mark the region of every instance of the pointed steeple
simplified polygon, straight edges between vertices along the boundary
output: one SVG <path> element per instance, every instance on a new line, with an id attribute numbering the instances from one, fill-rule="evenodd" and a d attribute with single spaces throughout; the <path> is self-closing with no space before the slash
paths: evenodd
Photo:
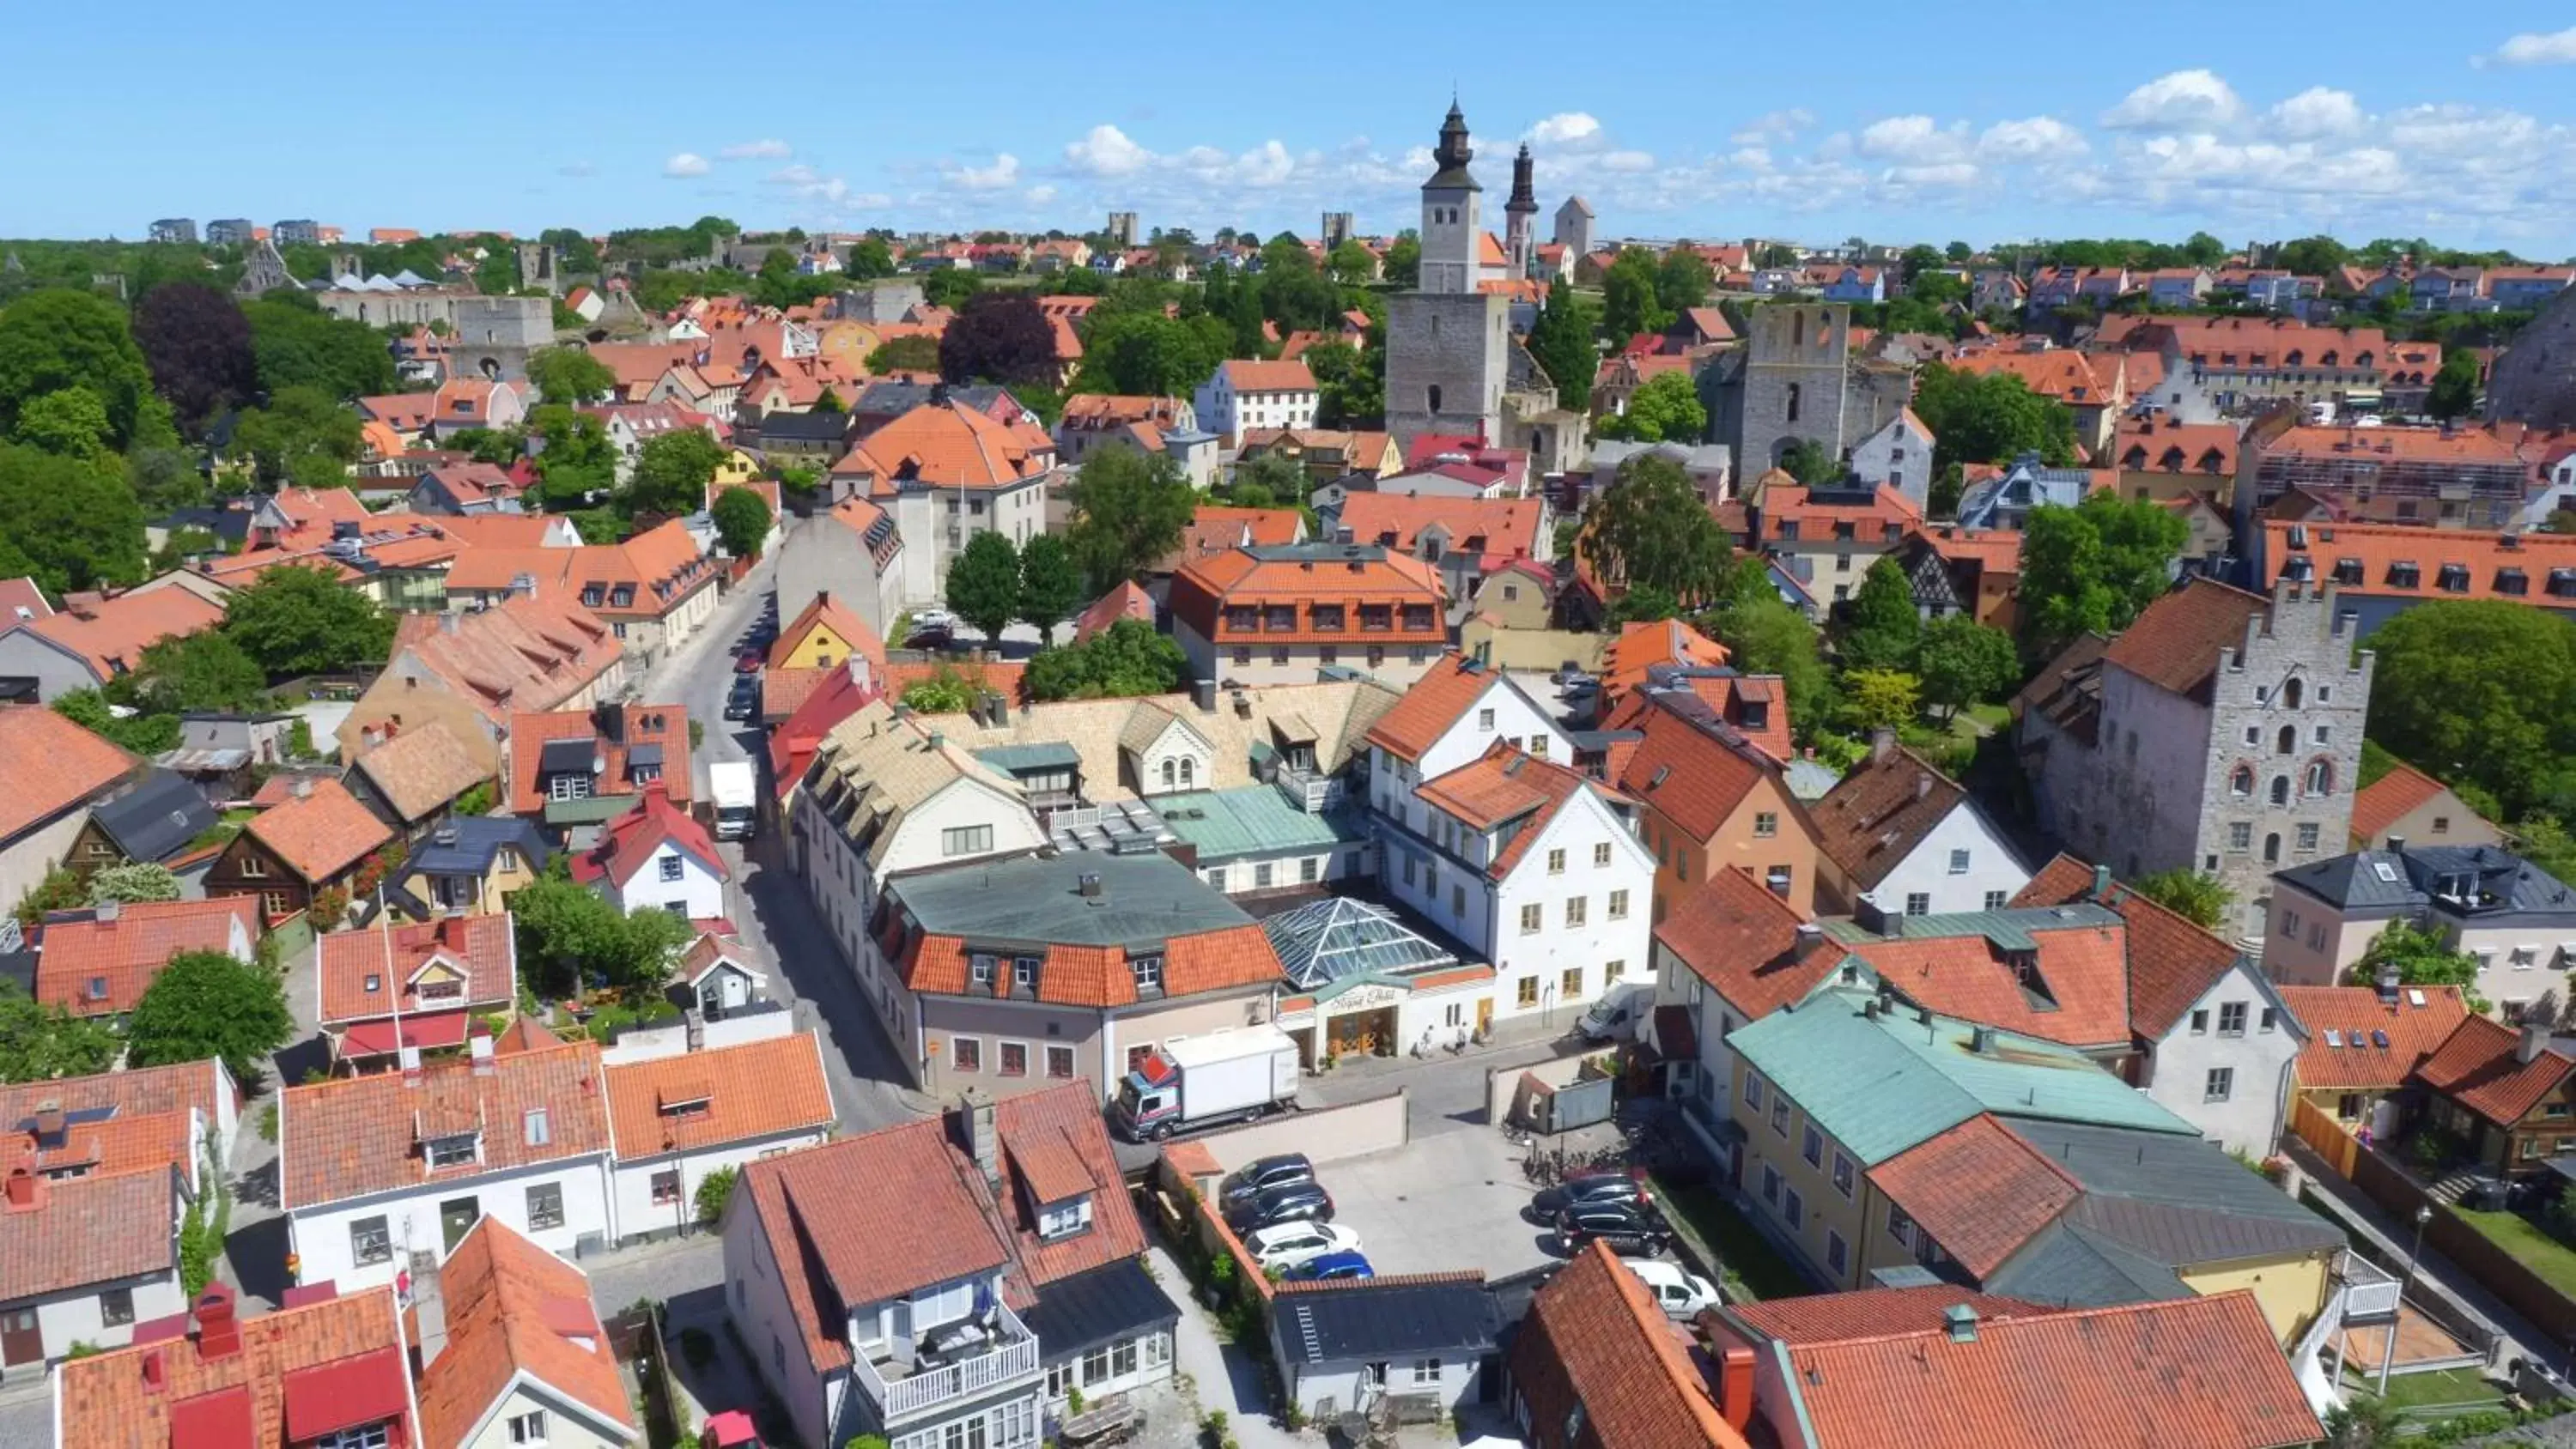
<path id="1" fill-rule="evenodd" d="M 1514 163 L 1512 191 L 1506 206 L 1507 212 L 1521 212 L 1534 213 L 1539 209 L 1534 194 L 1534 162 L 1527 143 L 1523 143 L 1519 149 Z"/>
<path id="2" fill-rule="evenodd" d="M 1473 155 L 1468 129 L 1459 105 L 1454 100 L 1439 133 L 1439 143 L 1433 155 L 1439 171 L 1426 186 L 1481 190 L 1467 169 Z"/>

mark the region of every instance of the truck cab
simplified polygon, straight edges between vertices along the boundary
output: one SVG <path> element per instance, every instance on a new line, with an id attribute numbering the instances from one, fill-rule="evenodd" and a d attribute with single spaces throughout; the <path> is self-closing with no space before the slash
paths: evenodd
<path id="1" fill-rule="evenodd" d="M 756 769 L 750 761 L 721 761 L 708 766 L 713 813 L 713 834 L 717 840 L 743 840 L 752 836 L 757 826 Z"/>
<path id="2" fill-rule="evenodd" d="M 1113 1105 L 1116 1127 L 1126 1140 L 1139 1143 L 1166 1137 L 1180 1125 L 1181 1111 L 1178 1078 L 1170 1075 L 1157 1082 L 1149 1079 L 1142 1070 L 1129 1073 L 1122 1082 Z"/>

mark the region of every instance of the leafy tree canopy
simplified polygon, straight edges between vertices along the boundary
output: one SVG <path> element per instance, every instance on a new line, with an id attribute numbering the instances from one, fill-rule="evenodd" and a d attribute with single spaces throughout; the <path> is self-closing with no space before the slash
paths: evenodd
<path id="1" fill-rule="evenodd" d="M 557 346 L 538 349 L 530 355 L 525 368 L 544 401 L 572 405 L 594 402 L 614 391 L 618 382 L 614 371 L 586 350 L 578 347 Z"/>
<path id="2" fill-rule="evenodd" d="M 2179 867 L 2139 877 L 2129 883 L 2131 890 L 2208 930 L 2218 930 L 2234 899 L 2234 893 L 2215 877 Z"/>
<path id="3" fill-rule="evenodd" d="M 1104 631 L 1077 644 L 1042 651 L 1031 659 L 1026 680 L 1033 697 L 1040 700 L 1148 696 L 1180 689 L 1187 674 L 1187 662 L 1177 642 L 1140 620 L 1120 619 Z"/>
<path id="4" fill-rule="evenodd" d="M 899 371 L 937 372 L 939 368 L 939 339 L 925 334 L 914 334 L 894 338 L 881 344 L 869 354 L 865 364 L 870 373 L 879 375 Z"/>
<path id="5" fill-rule="evenodd" d="M 2072 413 L 2062 403 L 2033 393 L 2019 377 L 2006 373 L 1980 375 L 1957 370 L 1935 363 L 1920 369 L 1913 408 L 1935 435 L 1935 468 L 1943 468 L 1954 462 L 2006 463 L 2027 451 L 2037 451 L 2049 464 L 2071 464 L 2076 456 Z"/>
<path id="6" fill-rule="evenodd" d="M 1728 575 L 1732 545 L 1680 465 L 1672 459 L 1641 453 L 1623 462 L 1614 481 L 1593 504 L 1590 523 L 1576 545 L 1605 581 L 1659 589 L 1686 603 L 1707 600 L 1718 594 Z"/>
<path id="7" fill-rule="evenodd" d="M 173 1065 L 217 1057 L 238 1080 L 259 1081 L 265 1058 L 290 1039 L 296 1027 L 278 975 L 268 967 L 220 952 L 192 951 L 172 956 L 146 989 L 129 1018 L 126 1033 L 130 1064 L 137 1066 Z"/>
<path id="8" fill-rule="evenodd" d="M 1625 411 L 1603 421 L 1599 430 L 1602 436 L 1647 442 L 1668 440 L 1691 443 L 1700 442 L 1706 434 L 1707 416 L 1690 375 L 1681 369 L 1658 373 L 1632 392 Z"/>
<path id="9" fill-rule="evenodd" d="M 2188 525 L 2178 516 L 2147 500 L 2122 500 L 2108 493 L 2092 494 L 2074 509 L 2046 505 L 2033 510 L 2024 529 L 2021 612 L 2026 638 L 2036 655 L 2046 657 L 2083 633 L 2120 631 L 2169 586 L 2174 562 L 2188 536 Z"/>
<path id="10" fill-rule="evenodd" d="M 0 312 L 0 434 L 15 435 L 21 410 L 38 398 L 70 388 L 84 388 L 99 399 L 108 414 L 110 443 L 117 451 L 137 442 L 155 443 L 173 440 L 168 408 L 153 391 L 150 368 L 130 332 L 124 312 L 107 298 L 87 291 L 44 290 L 22 297 Z"/>
<path id="11" fill-rule="evenodd" d="M 0 980 L 0 1083 L 25 1083 L 104 1072 L 115 1060 L 119 1044 L 116 1035 L 102 1022 L 73 1019 L 61 1008 L 36 1002 L 13 980 Z"/>
<path id="12" fill-rule="evenodd" d="M 158 391 L 169 402 L 180 425 L 192 433 L 212 417 L 253 397 L 259 384 L 250 323 L 233 297 L 203 282 L 166 282 L 141 294 L 135 304 L 131 328 Z"/>
<path id="13" fill-rule="evenodd" d="M 2011 692 L 2020 682 L 2020 665 L 2011 637 L 1964 614 L 1951 614 L 1924 624 L 1915 656 L 1925 702 L 1952 715 L 1969 705 L 2000 699 Z"/>
<path id="14" fill-rule="evenodd" d="M 1622 248 L 1603 278 L 1604 326 L 1615 347 L 1638 333 L 1662 333 L 1672 322 L 1672 310 L 1664 305 L 1660 297 L 1661 269 L 1655 255 L 1641 247 Z"/>
<path id="15" fill-rule="evenodd" d="M 1914 602 L 1911 579 L 1893 555 L 1882 555 L 1872 564 L 1851 599 L 1841 607 L 1839 652 L 1846 669 L 1912 672 L 1922 636 L 1922 622 Z"/>
<path id="16" fill-rule="evenodd" d="M 695 427 L 669 431 L 649 439 L 639 451 L 621 503 L 630 515 L 680 516 L 692 513 L 706 505 L 706 491 L 728 455 L 727 449 L 704 430 Z"/>
<path id="17" fill-rule="evenodd" d="M 1054 630 L 1083 602 L 1084 575 L 1063 538 L 1050 532 L 1034 535 L 1020 555 L 1020 584 L 1016 617 L 1041 631 L 1042 642 L 1052 646 Z"/>
<path id="18" fill-rule="evenodd" d="M 1112 444 L 1094 449 L 1085 457 L 1066 493 L 1071 512 L 1065 538 L 1095 597 L 1132 578 L 1176 550 L 1195 510 L 1199 495 L 1168 455 L 1148 455 L 1130 446 Z"/>
<path id="19" fill-rule="evenodd" d="M 631 997 L 657 991 L 669 974 L 679 951 L 691 939 L 688 923 L 667 912 L 650 908 L 625 915 L 598 893 L 565 879 L 558 871 L 513 892 L 510 904 L 516 927 L 522 968 L 538 995 L 556 1000 L 590 987 L 619 988 Z"/>
<path id="20" fill-rule="evenodd" d="M 1044 315 L 1032 294 L 991 292 L 971 297 L 939 339 L 940 372 L 947 381 L 960 384 L 983 381 L 1011 384 L 1048 382 L 1056 376 L 1057 362 L 1054 326 Z"/>
<path id="21" fill-rule="evenodd" d="M 1527 349 L 1556 386 L 1560 406 L 1580 411 L 1589 410 L 1591 390 L 1599 370 L 1599 353 L 1594 339 L 1598 318 L 1594 308 L 1570 286 L 1553 287 L 1529 335 Z"/>
<path id="22" fill-rule="evenodd" d="M 87 460 L 14 444 L 0 444 L 0 564 L 26 569 L 50 594 L 141 581 L 146 562 L 141 508 L 115 459 Z"/>
<path id="23" fill-rule="evenodd" d="M 2576 673 L 2576 625 L 2546 611 L 2506 600 L 2442 600 L 2416 605 L 2386 622 L 2368 641 L 2377 656 L 2370 699 L 2369 735 L 2392 753 L 2445 780 L 2469 783 L 2489 792 L 2514 816 L 2537 809 L 2564 817 L 2576 806 Z"/>
<path id="24" fill-rule="evenodd" d="M 333 318 L 318 311 L 309 296 L 281 291 L 255 300 L 242 307 L 250 328 L 259 386 L 269 392 L 292 386 L 311 386 L 336 399 L 393 393 L 398 387 L 392 357 L 382 333 L 361 323 Z"/>
<path id="25" fill-rule="evenodd" d="M 757 490 L 743 487 L 729 487 L 718 494 L 711 508 L 711 520 L 727 553 L 736 558 L 753 558 L 759 555 L 774 519 L 767 501 Z"/>
<path id="26" fill-rule="evenodd" d="M 970 537 L 964 549 L 952 559 L 944 595 L 947 606 L 991 641 L 999 641 L 1003 630 L 1017 613 L 1021 600 L 1020 566 L 1017 551 L 1007 535 L 988 530 Z"/>
<path id="27" fill-rule="evenodd" d="M 251 584 L 236 591 L 227 601 L 224 634 L 273 677 L 335 672 L 387 658 L 396 620 L 370 598 L 341 582 L 327 568 L 288 566 L 269 570 Z"/>

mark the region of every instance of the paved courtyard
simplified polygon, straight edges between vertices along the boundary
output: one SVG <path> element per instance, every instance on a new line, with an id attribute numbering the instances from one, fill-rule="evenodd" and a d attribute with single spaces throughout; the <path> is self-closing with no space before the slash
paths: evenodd
<path id="1" fill-rule="evenodd" d="M 1521 1170 L 1521 1151 L 1500 1134 L 1482 1129 L 1426 1135 L 1399 1149 L 1321 1165 L 1317 1175 L 1336 1201 L 1337 1222 L 1357 1230 L 1373 1269 L 1382 1276 L 1481 1269 L 1491 1278 L 1504 1277 L 1559 1262 L 1551 1232 L 1527 1215 L 1534 1191 Z"/>

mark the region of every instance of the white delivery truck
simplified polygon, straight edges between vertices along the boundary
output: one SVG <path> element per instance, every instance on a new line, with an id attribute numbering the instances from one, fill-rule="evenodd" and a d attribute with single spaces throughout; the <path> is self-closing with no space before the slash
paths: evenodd
<path id="1" fill-rule="evenodd" d="M 709 764 L 710 793 L 714 815 L 714 836 L 720 840 L 748 839 L 754 832 L 757 818 L 756 767 L 751 761 L 724 761 Z"/>
<path id="2" fill-rule="evenodd" d="M 1227 1030 L 1166 1042 L 1123 1080 L 1112 1108 L 1119 1133 L 1132 1142 L 1156 1141 L 1178 1132 L 1267 1115 L 1294 1102 L 1301 1066 L 1295 1041 L 1278 1027 L 1265 1025 Z"/>

